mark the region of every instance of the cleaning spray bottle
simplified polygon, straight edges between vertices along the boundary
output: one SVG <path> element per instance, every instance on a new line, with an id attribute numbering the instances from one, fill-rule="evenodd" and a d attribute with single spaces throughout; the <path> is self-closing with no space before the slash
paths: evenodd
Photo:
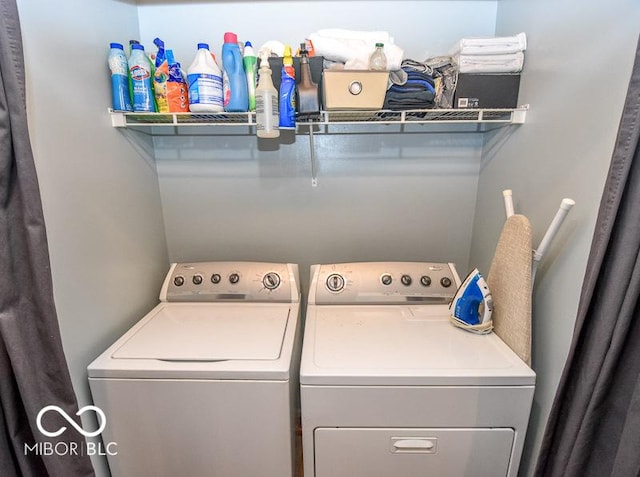
<path id="1" fill-rule="evenodd" d="M 243 57 L 243 63 L 247 81 L 248 93 L 249 111 L 255 111 L 256 105 L 255 93 L 257 82 L 257 58 L 253 49 L 251 42 L 247 41 L 244 46 Z"/>
<path id="2" fill-rule="evenodd" d="M 279 125 L 278 93 L 273 84 L 271 70 L 269 66 L 268 56 L 265 53 L 261 58 L 259 73 L 259 82 L 256 91 L 256 124 L 257 136 L 260 138 L 277 138 L 280 134 L 278 125 Z"/>
<path id="3" fill-rule="evenodd" d="M 287 45 L 284 51 L 282 72 L 281 77 L 279 107 L 279 129 L 295 129 L 295 95 L 296 91 L 295 74 L 291 47 Z"/>
<path id="4" fill-rule="evenodd" d="M 301 57 L 300 62 L 301 80 L 297 87 L 297 94 L 296 105 L 298 109 L 298 118 L 306 120 L 317 120 L 320 115 L 320 109 L 318 91 L 318 85 L 312 80 L 308 54 L 305 43 L 300 43 L 300 51 Z"/>

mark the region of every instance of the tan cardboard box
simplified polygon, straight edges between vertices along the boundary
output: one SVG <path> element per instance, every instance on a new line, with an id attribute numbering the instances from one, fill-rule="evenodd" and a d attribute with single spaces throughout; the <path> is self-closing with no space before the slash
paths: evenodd
<path id="1" fill-rule="evenodd" d="M 387 88 L 389 73 L 385 71 L 347 70 L 323 70 L 323 93 L 325 110 L 375 110 L 382 109 Z"/>

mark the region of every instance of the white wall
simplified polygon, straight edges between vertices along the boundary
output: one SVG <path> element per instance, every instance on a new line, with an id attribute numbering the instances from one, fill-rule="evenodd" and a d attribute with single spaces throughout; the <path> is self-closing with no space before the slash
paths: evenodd
<path id="1" fill-rule="evenodd" d="M 164 137 L 154 139 L 170 258 L 174 260 L 222 259 L 256 259 L 299 262 L 305 283 L 311 263 L 366 260 L 431 260 L 454 261 L 464 270 L 467 266 L 483 136 L 475 134 L 316 135 L 318 188 L 311 187 L 311 170 L 308 137 L 285 135 L 278 141 L 259 141 L 251 135 Z M 251 40 L 256 48 L 272 38 L 295 46 L 320 28 L 335 27 L 363 30 L 382 29 L 390 32 L 409 58 L 424 60 L 430 55 L 445 54 L 462 35 L 492 35 L 495 28 L 496 2 L 416 1 L 387 2 L 371 1 L 263 2 L 171 2 L 143 1 L 139 11 L 141 38 L 148 50 L 156 36 L 160 36 L 185 67 L 192 61 L 197 41 L 207 41 L 219 57 L 224 31 L 235 31 L 241 40 Z"/>
<path id="2" fill-rule="evenodd" d="M 534 246 L 538 244 L 563 197 L 572 197 L 577 203 L 540 267 L 536 282 L 533 306 L 533 366 L 537 374 L 537 387 L 521 475 L 531 475 L 549 411 L 570 344 L 580 291 L 603 186 L 611 157 L 640 29 L 640 3 L 629 0 L 590 1 L 577 4 L 568 0 L 532 2 L 523 0 L 502 0 L 498 6 L 497 34 L 511 34 L 521 31 L 527 32 L 529 42 L 519 101 L 531 104 L 526 123 L 506 139 L 497 137 L 487 139 L 479 185 L 471 257 L 471 261 L 487 271 L 504 219 L 501 190 L 513 188 L 516 211 L 530 217 L 534 232 Z"/>
<path id="3" fill-rule="evenodd" d="M 137 153 L 121 133 L 110 126 L 107 108 L 110 103 L 110 90 L 106 57 L 110 41 L 125 41 L 138 35 L 136 6 L 108 0 L 86 2 L 79 0 L 19 0 L 19 7 L 26 61 L 28 114 L 31 138 L 40 185 L 49 244 L 55 298 L 65 353 L 80 406 L 91 403 L 85 367 L 154 303 L 168 264 L 155 163 Z M 98 475 L 105 475 L 105 462 L 96 460 Z"/>

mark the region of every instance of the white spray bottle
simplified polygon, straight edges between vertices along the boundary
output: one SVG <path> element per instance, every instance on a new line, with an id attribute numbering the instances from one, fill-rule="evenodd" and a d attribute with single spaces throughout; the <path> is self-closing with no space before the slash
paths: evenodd
<path id="1" fill-rule="evenodd" d="M 260 138 L 276 138 L 280 136 L 279 125 L 279 116 L 278 93 L 273 84 L 271 71 L 267 55 L 262 55 L 261 59 L 259 73 L 259 80 L 255 95 L 256 97 L 256 124 L 257 136 Z"/>

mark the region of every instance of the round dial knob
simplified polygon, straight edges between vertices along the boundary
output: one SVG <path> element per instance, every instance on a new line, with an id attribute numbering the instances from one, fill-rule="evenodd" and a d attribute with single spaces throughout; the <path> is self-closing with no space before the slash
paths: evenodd
<path id="1" fill-rule="evenodd" d="M 442 277 L 440 281 L 441 285 L 446 288 L 450 287 L 452 284 L 452 280 L 448 277 Z"/>
<path id="2" fill-rule="evenodd" d="M 240 277 L 238 273 L 233 273 L 229 275 L 229 282 L 232 284 L 236 284 L 239 282 L 240 278 Z"/>
<path id="3" fill-rule="evenodd" d="M 214 273 L 211 277 L 211 281 L 213 284 L 217 284 L 220 283 L 221 279 L 221 278 L 220 274 Z"/>
<path id="4" fill-rule="evenodd" d="M 421 277 L 420 281 L 421 285 L 427 287 L 431 285 L 431 277 L 425 275 Z"/>
<path id="5" fill-rule="evenodd" d="M 174 278 L 173 282 L 175 286 L 182 286 L 184 283 L 185 282 L 184 277 L 179 275 L 179 276 L 174 277 Z"/>
<path id="6" fill-rule="evenodd" d="M 202 284 L 203 280 L 203 276 L 199 274 L 197 274 L 193 276 L 192 280 L 195 285 L 199 285 Z"/>
<path id="7" fill-rule="evenodd" d="M 277 273 L 273 272 L 268 272 L 263 278 L 263 284 L 266 289 L 273 290 L 277 288 L 280 284 L 281 283 L 281 279 L 279 275 Z"/>
<path id="8" fill-rule="evenodd" d="M 391 275 L 389 274 L 383 274 L 380 279 L 382 284 L 386 286 L 392 285 L 391 284 L 393 280 Z"/>
<path id="9" fill-rule="evenodd" d="M 412 283 L 412 279 L 410 275 L 404 274 L 406 275 L 402 275 L 401 279 L 401 283 L 405 286 L 410 286 Z"/>
<path id="10" fill-rule="evenodd" d="M 327 288 L 332 292 L 339 292 L 343 290 L 345 286 L 345 280 L 343 276 L 338 274 L 332 274 L 327 277 L 326 284 Z"/>

